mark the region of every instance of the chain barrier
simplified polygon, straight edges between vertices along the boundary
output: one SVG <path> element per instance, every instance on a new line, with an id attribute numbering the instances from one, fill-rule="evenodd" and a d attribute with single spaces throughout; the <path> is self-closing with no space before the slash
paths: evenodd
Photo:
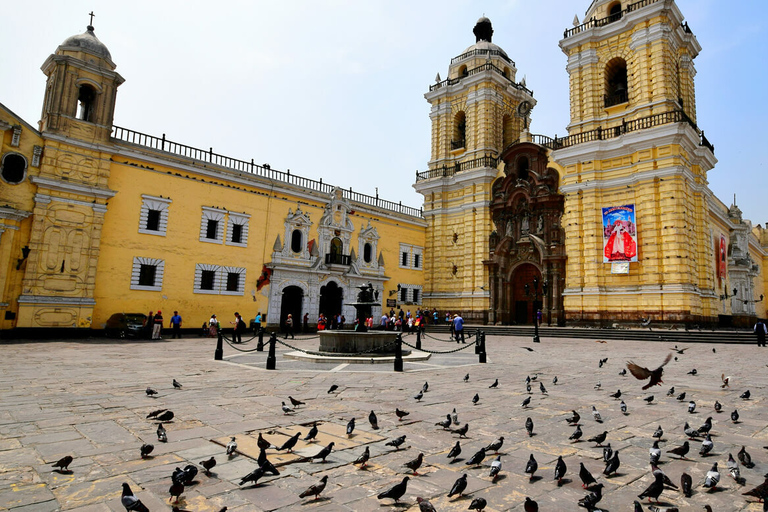
<path id="1" fill-rule="evenodd" d="M 418 348 L 405 341 L 402 342 L 402 343 L 416 350 L 432 354 L 448 354 L 458 352 L 466 349 L 471 347 L 477 343 L 476 341 L 470 342 L 472 343 L 463 344 L 458 348 L 452 350 L 444 351 L 438 351 L 430 350 L 423 348 Z"/>
<path id="2" fill-rule="evenodd" d="M 397 344 L 397 340 L 392 341 L 392 342 L 377 348 L 365 351 L 350 353 L 332 353 L 312 351 L 299 348 L 291 345 L 279 339 L 275 340 L 282 345 L 291 349 L 292 350 L 302 352 L 310 355 L 323 356 L 329 356 L 329 355 L 341 357 L 355 356 L 380 352 L 385 349 L 395 346 Z"/>
<path id="3" fill-rule="evenodd" d="M 427 334 L 424 331 L 422 334 L 423 337 L 442 342 L 447 343 L 452 343 L 456 341 L 454 337 L 453 337 L 448 340 L 441 339 Z M 465 336 L 465 339 L 470 339 L 476 335 L 476 332 Z"/>
<path id="4" fill-rule="evenodd" d="M 223 332 L 221 335 L 223 340 L 232 348 L 240 352 L 253 352 L 258 350 L 258 347 L 250 349 L 243 349 L 235 345 L 239 345 L 240 343 L 234 343 L 233 338 L 231 342 Z M 242 343 L 246 343 L 252 340 L 257 337 L 255 336 L 249 340 L 242 342 Z"/>

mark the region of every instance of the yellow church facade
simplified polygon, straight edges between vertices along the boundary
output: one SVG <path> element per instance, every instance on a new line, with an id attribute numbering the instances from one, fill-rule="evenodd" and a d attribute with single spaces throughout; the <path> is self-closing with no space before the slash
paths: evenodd
<path id="1" fill-rule="evenodd" d="M 505 50 L 493 43 L 491 21 L 481 17 L 474 29 L 475 43 L 451 60 L 446 80 L 437 79 L 425 96 L 431 107 L 431 155 L 427 170 L 418 174 L 414 187 L 424 198 L 423 208 L 414 208 L 283 171 L 113 125 L 122 77 L 93 27 L 64 41 L 42 66 L 47 82 L 40 125 L 34 128 L 0 103 L 0 179 L 0 326 L 4 331 L 34 329 L 101 329 L 113 313 L 181 312 L 185 328 L 198 327 L 215 313 L 226 327 L 235 310 L 250 319 L 261 311 L 268 326 L 279 326 L 289 314 L 315 325 L 318 315 L 344 315 L 350 324 L 359 287 L 372 283 L 379 301 L 373 313 L 423 308 L 462 313 L 468 323 L 528 324 L 539 314 L 548 325 L 613 324 L 747 324 L 765 315 L 767 233 L 744 219 L 735 203 L 727 206 L 708 189 L 706 174 L 715 167 L 714 148 L 702 131 L 696 115 L 693 60 L 701 49 L 673 0 L 593 1 L 583 22 L 566 31 L 560 45 L 567 58 L 570 83 L 571 120 L 566 137 L 553 138 L 528 132 L 536 101 Z"/>

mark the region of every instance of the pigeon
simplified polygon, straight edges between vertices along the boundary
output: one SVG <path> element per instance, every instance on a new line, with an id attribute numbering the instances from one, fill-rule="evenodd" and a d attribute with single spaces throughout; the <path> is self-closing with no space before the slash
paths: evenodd
<path id="1" fill-rule="evenodd" d="M 675 398 L 679 401 L 684 401 L 686 397 L 686 392 L 684 392 L 680 394 Z"/>
<path id="2" fill-rule="evenodd" d="M 184 467 L 182 476 L 181 481 L 186 485 L 191 485 L 198 473 L 198 469 L 195 465 L 189 464 Z"/>
<path id="3" fill-rule="evenodd" d="M 602 368 L 604 364 L 605 364 L 603 359 L 600 359 L 599 362 L 598 367 L 601 368 Z"/>
<path id="4" fill-rule="evenodd" d="M 346 431 L 347 436 L 350 437 L 353 432 L 355 428 L 355 417 L 351 418 L 347 424 Z"/>
<path id="5" fill-rule="evenodd" d="M 462 450 L 461 451 L 460 441 L 457 441 L 455 445 L 452 447 L 447 456 L 447 457 L 452 459 L 455 461 L 456 457 L 460 454 Z"/>
<path id="6" fill-rule="evenodd" d="M 469 373 L 468 373 L 464 376 L 463 381 L 464 382 L 468 382 L 469 380 Z"/>
<path id="7" fill-rule="evenodd" d="M 746 492 L 742 493 L 742 495 L 751 496 L 759 499 L 760 502 L 766 501 L 765 498 L 768 497 L 768 473 L 764 477 L 765 479 L 763 483 L 752 489 Z"/>
<path id="8" fill-rule="evenodd" d="M 663 382 L 661 378 L 663 374 L 663 367 L 672 359 L 672 355 L 670 352 L 659 367 L 654 370 L 650 370 L 647 368 L 641 367 L 631 361 L 627 362 L 627 367 L 634 377 L 639 380 L 644 380 L 650 378 L 649 382 L 641 388 L 645 390 L 655 385 L 658 385 Z"/>
<path id="9" fill-rule="evenodd" d="M 731 414 L 731 419 L 734 423 L 738 422 L 739 416 L 738 410 L 734 410 Z"/>
<path id="10" fill-rule="evenodd" d="M 353 465 L 357 465 L 359 464 L 361 469 L 365 467 L 366 467 L 368 461 L 370 457 L 370 451 L 369 446 L 366 446 L 365 450 L 364 451 L 353 463 Z"/>
<path id="11" fill-rule="evenodd" d="M 328 476 L 324 475 L 318 483 L 311 486 L 301 493 L 299 496 L 301 498 L 309 497 L 314 495 L 316 500 L 318 498 L 320 493 L 322 493 L 325 488 L 327 484 Z"/>
<path id="12" fill-rule="evenodd" d="M 241 478 L 239 485 L 241 486 L 249 482 L 253 482 L 254 486 L 258 485 L 258 480 L 264 476 L 264 470 L 260 467 L 258 467 L 252 471 L 245 476 Z"/>
<path id="13" fill-rule="evenodd" d="M 529 437 L 533 435 L 533 431 L 534 425 L 532 420 L 529 416 L 526 420 L 525 425 L 526 430 L 529 436 Z"/>
<path id="14" fill-rule="evenodd" d="M 690 375 L 694 375 L 693 376 L 697 375 L 697 371 L 695 368 L 693 369 L 686 374 Z"/>
<path id="15" fill-rule="evenodd" d="M 532 381 L 536 381 L 538 377 L 538 374 L 534 374 L 533 377 L 530 377 L 531 382 Z"/>
<path id="16" fill-rule="evenodd" d="M 559 456 L 555 467 L 554 476 L 554 480 L 557 480 L 558 486 L 561 484 L 562 480 L 566 473 L 567 467 L 561 456 Z"/>
<path id="17" fill-rule="evenodd" d="M 652 465 L 657 464 L 660 459 L 661 455 L 661 451 L 659 447 L 659 442 L 657 439 L 653 444 L 649 451 L 650 462 Z"/>
<path id="18" fill-rule="evenodd" d="M 466 424 L 462 427 L 458 429 L 452 429 L 451 432 L 455 434 L 459 434 L 460 438 L 463 437 L 467 438 L 466 437 L 466 433 L 467 433 L 469 428 L 468 423 L 464 423 Z"/>
<path id="19" fill-rule="evenodd" d="M 423 391 L 419 391 L 413 398 L 418 402 L 423 398 Z"/>
<path id="20" fill-rule="evenodd" d="M 524 508 L 524 512 L 538 512 L 539 510 L 538 503 L 530 498 L 531 497 L 526 497 L 525 499 Z"/>
<path id="21" fill-rule="evenodd" d="M 729 473 L 734 480 L 740 485 L 744 485 L 745 481 L 740 475 L 740 469 L 737 461 L 733 457 L 730 452 L 728 456 L 727 466 Z"/>
<path id="22" fill-rule="evenodd" d="M 664 485 L 678 491 L 678 486 L 674 484 L 664 472 L 655 464 L 651 464 L 651 469 L 654 476 L 659 472 L 662 476 Z"/>
<path id="23" fill-rule="evenodd" d="M 641 499 L 647 497 L 650 501 L 652 497 L 657 503 L 659 501 L 659 497 L 662 492 L 664 487 L 663 480 L 663 475 L 658 473 L 654 475 L 655 480 L 649 485 L 647 489 L 637 496 Z"/>
<path id="24" fill-rule="evenodd" d="M 429 386 L 428 382 L 425 382 L 423 386 L 421 391 L 424 393 L 426 393 L 428 390 Z"/>
<path id="25" fill-rule="evenodd" d="M 627 414 L 627 407 L 626 403 L 622 400 L 620 403 L 620 408 L 621 412 L 625 415 Z"/>
<path id="26" fill-rule="evenodd" d="M 402 419 L 410 414 L 410 413 L 406 411 L 402 411 L 397 408 L 395 412 L 397 417 L 398 417 L 399 421 L 402 421 Z"/>
<path id="27" fill-rule="evenodd" d="M 709 433 L 712 427 L 712 417 L 708 417 L 705 421 L 703 425 L 698 429 L 698 433 L 700 434 L 704 434 Z"/>
<path id="28" fill-rule="evenodd" d="M 620 398 L 622 394 L 620 388 L 616 393 L 608 395 L 611 397 L 615 399 L 619 399 Z"/>
<path id="29" fill-rule="evenodd" d="M 684 426 L 684 432 L 687 437 L 692 440 L 700 436 L 698 430 L 693 428 L 691 428 L 687 421 Z"/>
<path id="30" fill-rule="evenodd" d="M 204 468 L 206 475 L 210 475 L 210 470 L 214 467 L 215 467 L 217 463 L 216 459 L 213 456 L 208 459 L 201 462 L 200 461 L 200 465 Z"/>
<path id="31" fill-rule="evenodd" d="M 226 448 L 226 454 L 230 457 L 234 455 L 236 451 L 237 447 L 236 437 L 231 437 L 231 439 L 227 445 Z"/>
<path id="32" fill-rule="evenodd" d="M 731 378 L 730 376 L 726 377 L 724 373 L 722 374 L 721 375 L 721 379 L 722 383 L 721 385 L 721 389 L 723 389 L 727 387 L 730 387 L 730 382 Z"/>
<path id="33" fill-rule="evenodd" d="M 692 494 L 692 480 L 691 476 L 684 472 L 681 476 L 681 489 L 684 496 L 690 498 Z"/>
<path id="34" fill-rule="evenodd" d="M 437 426 L 439 426 L 446 430 L 451 426 L 452 422 L 450 414 L 448 414 L 447 416 L 446 414 L 446 419 L 435 424 Z"/>
<path id="35" fill-rule="evenodd" d="M 619 449 L 613 452 L 613 456 L 607 464 L 603 472 L 604 475 L 609 476 L 614 473 L 616 473 L 620 465 L 619 454 Z"/>
<path id="36" fill-rule="evenodd" d="M 150 412 L 146 417 L 147 419 L 154 418 L 155 418 L 166 410 L 167 409 L 160 409 Z"/>
<path id="37" fill-rule="evenodd" d="M 368 417 L 369 422 L 373 430 L 377 430 L 379 429 L 377 417 L 374 411 L 372 409 Z"/>
<path id="38" fill-rule="evenodd" d="M 587 469 L 581 461 L 580 466 L 579 476 L 582 482 L 582 488 L 586 488 L 598 482 L 596 480 L 593 476 Z"/>
<path id="39" fill-rule="evenodd" d="M 686 459 L 686 456 L 690 449 L 689 441 L 688 443 L 687 439 L 682 445 L 666 451 L 667 452 L 678 456 L 682 459 Z"/>
<path id="40" fill-rule="evenodd" d="M 174 413 L 170 410 L 166 410 L 155 418 L 155 420 L 162 422 L 167 422 L 171 421 L 174 417 Z"/>
<path id="41" fill-rule="evenodd" d="M 602 385 L 600 381 L 598 381 L 594 387 L 594 389 L 599 391 L 601 389 Z"/>
<path id="42" fill-rule="evenodd" d="M 624 369 L 622 369 L 619 373 L 620 376 L 626 376 L 627 372 L 626 368 Z"/>
<path id="43" fill-rule="evenodd" d="M 595 442 L 598 447 L 602 447 L 602 444 L 605 440 L 607 436 L 607 431 L 602 432 L 602 433 L 592 437 L 588 439 L 588 442 Z"/>
<path id="44" fill-rule="evenodd" d="M 668 390 L 667 395 L 669 397 L 674 396 L 675 392 L 675 387 L 673 386 Z"/>
<path id="45" fill-rule="evenodd" d="M 497 455 L 495 459 L 491 463 L 491 467 L 489 475 L 494 482 L 499 475 L 502 466 L 501 459 L 501 455 Z"/>
<path id="46" fill-rule="evenodd" d="M 338 390 L 339 385 L 333 384 L 329 389 L 327 392 L 327 394 L 329 394 L 333 393 Z"/>
<path id="47" fill-rule="evenodd" d="M 653 438 L 661 440 L 663 436 L 664 432 L 661 426 L 662 425 L 659 425 L 652 435 Z"/>
<path id="48" fill-rule="evenodd" d="M 578 501 L 579 506 L 587 508 L 587 510 L 593 510 L 595 506 L 602 498 L 602 492 L 603 484 L 597 484 L 590 493 Z"/>
<path id="49" fill-rule="evenodd" d="M 473 499 L 468 508 L 468 510 L 476 510 L 481 511 L 485 509 L 487 505 L 487 500 L 481 497 L 478 497 Z"/>
<path id="50" fill-rule="evenodd" d="M 520 407 L 527 408 L 531 401 L 531 397 L 529 396 L 525 398 Z"/>
<path id="51" fill-rule="evenodd" d="M 643 399 L 645 401 L 650 405 L 654 400 L 654 395 L 651 395 Z"/>
<path id="52" fill-rule="evenodd" d="M 717 413 L 721 412 L 722 408 L 722 404 L 718 401 L 716 399 L 715 405 L 714 403 L 714 408 Z"/>
<path id="53" fill-rule="evenodd" d="M 593 404 L 592 409 L 592 414 L 595 421 L 599 423 L 602 423 L 602 418 L 599 412 L 597 411 L 595 406 Z"/>
<path id="54" fill-rule="evenodd" d="M 333 449 L 335 442 L 331 442 L 319 452 L 315 455 L 308 458 L 309 460 L 320 459 L 324 462 L 326 461 L 326 457 L 330 454 Z"/>
<path id="55" fill-rule="evenodd" d="M 417 497 L 416 500 L 419 507 L 420 512 L 436 512 L 436 510 L 432 504 L 426 499 L 421 497 Z"/>
<path id="56" fill-rule="evenodd" d="M 693 414 L 696 408 L 696 404 L 695 401 L 689 401 L 688 406 L 688 412 Z"/>
<path id="57" fill-rule="evenodd" d="M 556 376 L 554 376 L 552 381 L 553 385 L 557 385 L 558 379 L 558 377 Z"/>
<path id="58" fill-rule="evenodd" d="M 172 384 L 175 389 L 180 389 L 182 388 L 182 384 L 180 383 L 174 378 L 173 380 L 172 378 Z"/>
<path id="59" fill-rule="evenodd" d="M 260 449 L 264 450 L 269 449 L 272 445 L 270 442 L 263 437 L 262 433 L 259 433 L 257 440 L 257 445 Z"/>
<path id="60" fill-rule="evenodd" d="M 580 438 L 582 437 L 583 433 L 579 425 L 577 425 L 575 431 L 569 436 L 569 440 L 573 441 L 574 442 L 579 442 Z"/>
<path id="61" fill-rule="evenodd" d="M 467 475 L 462 473 L 462 476 L 457 479 L 454 483 L 451 489 L 448 494 L 449 498 L 455 495 L 461 496 L 465 490 L 467 486 Z"/>
<path id="62" fill-rule="evenodd" d="M 478 466 L 482 464 L 482 462 L 485 458 L 486 454 L 485 448 L 481 448 L 474 454 L 470 458 L 465 464 L 470 465 Z"/>
<path id="63" fill-rule="evenodd" d="M 396 450 L 399 450 L 399 447 L 404 443 L 407 435 L 403 435 L 401 436 L 386 443 L 385 442 L 385 446 L 392 446 L 396 448 Z"/>
<path id="64" fill-rule="evenodd" d="M 423 461 L 424 455 L 423 453 L 419 453 L 419 455 L 414 459 L 403 464 L 406 467 L 410 469 L 413 473 L 413 475 L 418 475 L 417 470 L 421 466 Z"/>
<path id="65" fill-rule="evenodd" d="M 548 394 L 548 393 L 543 383 L 544 382 L 540 382 L 540 390 L 542 394 Z"/>
<path id="66" fill-rule="evenodd" d="M 264 470 L 265 473 L 268 473 L 277 476 L 281 475 L 277 469 L 266 457 L 266 453 L 262 451 L 263 457 L 260 455 L 258 463 L 260 467 Z"/>
<path id="67" fill-rule="evenodd" d="M 452 421 L 454 425 L 459 425 L 458 415 L 456 410 L 454 407 L 453 410 L 451 414 Z"/>
<path id="68" fill-rule="evenodd" d="M 149 512 L 149 510 L 133 493 L 128 483 L 122 483 L 122 489 L 121 502 L 124 507 L 126 511 L 141 512 Z"/>
<path id="69" fill-rule="evenodd" d="M 284 415 L 286 415 L 295 412 L 290 407 L 286 405 L 284 401 L 283 401 L 281 405 Z"/>
<path id="70" fill-rule="evenodd" d="M 500 449 L 504 442 L 504 437 L 502 436 L 496 440 L 491 443 L 487 446 L 485 448 L 486 452 L 488 452 L 492 451 L 496 454 L 498 454 L 499 449 Z"/>
<path id="71" fill-rule="evenodd" d="M 158 392 L 154 389 L 150 387 L 147 387 L 145 393 L 146 391 L 146 395 L 151 397 L 158 394 Z"/>
<path id="72" fill-rule="evenodd" d="M 141 446 L 140 450 L 141 458 L 143 459 L 148 457 L 154 449 L 154 445 L 145 443 Z"/>
<path id="73" fill-rule="evenodd" d="M 705 481 L 703 485 L 704 487 L 709 489 L 714 490 L 719 482 L 720 478 L 720 474 L 717 467 L 717 462 L 715 462 L 710 470 L 706 474 Z"/>
<path id="74" fill-rule="evenodd" d="M 309 442 L 315 441 L 318 433 L 317 423 L 315 422 L 308 433 L 307 436 L 305 436 L 303 440 Z"/>
<path id="75" fill-rule="evenodd" d="M 744 400 L 746 400 L 750 399 L 751 394 L 749 390 L 746 391 L 740 395 L 740 398 Z"/>
<path id="76" fill-rule="evenodd" d="M 534 475 L 538 468 L 538 464 L 533 454 L 531 454 L 525 468 L 525 474 L 530 475 L 529 479 L 533 479 Z"/>
<path id="77" fill-rule="evenodd" d="M 297 432 L 297 433 L 285 441 L 281 446 L 277 448 L 278 451 L 287 450 L 290 454 L 296 445 L 301 435 L 301 432 Z"/>
<path id="78" fill-rule="evenodd" d="M 159 423 L 157 429 L 157 435 L 158 441 L 163 442 L 167 442 L 167 433 L 162 423 Z"/>
<path id="79" fill-rule="evenodd" d="M 60 473 L 70 472 L 68 466 L 72 463 L 73 459 L 72 455 L 68 455 L 63 457 L 56 462 L 52 465 L 53 468 L 57 468 Z"/>
<path id="80" fill-rule="evenodd" d="M 288 396 L 290 402 L 293 407 L 298 407 L 302 405 L 306 405 L 304 404 L 306 403 L 296 399 L 295 400 L 292 396 Z"/>
<path id="81" fill-rule="evenodd" d="M 527 383 L 526 386 L 526 392 L 530 394 L 531 392 L 531 388 L 532 390 L 530 383 Z"/>
<path id="82" fill-rule="evenodd" d="M 580 415 L 574 410 L 572 410 L 572 416 L 567 418 L 566 419 L 567 422 L 572 425 L 578 424 L 580 420 Z"/>
<path id="83" fill-rule="evenodd" d="M 606 463 L 612 458 L 613 452 L 612 448 L 610 443 L 607 443 L 607 444 L 603 446 L 603 461 Z"/>
<path id="84" fill-rule="evenodd" d="M 741 449 L 737 454 L 738 459 L 741 464 L 745 467 L 750 469 L 754 467 L 754 463 L 752 461 L 750 454 L 746 450 L 744 445 Z"/>
<path id="85" fill-rule="evenodd" d="M 498 377 L 489 387 L 489 389 L 496 388 L 497 388 L 499 384 Z"/>
<path id="86" fill-rule="evenodd" d="M 377 496 L 378 499 L 391 498 L 397 503 L 399 502 L 398 500 L 405 494 L 409 477 L 405 476 L 401 482 L 384 491 Z"/>
<path id="87" fill-rule="evenodd" d="M 171 478 L 172 482 L 179 483 L 183 483 L 185 479 L 185 475 L 184 470 L 179 467 L 176 467 L 171 476 Z"/>
<path id="88" fill-rule="evenodd" d="M 475 406 L 479 401 L 480 399 L 479 394 L 475 394 L 473 398 L 472 397 L 472 402 Z"/>
<path id="89" fill-rule="evenodd" d="M 702 456 L 707 456 L 713 449 L 713 443 L 710 437 L 709 433 L 706 433 L 704 441 L 703 439 L 699 454 Z"/>

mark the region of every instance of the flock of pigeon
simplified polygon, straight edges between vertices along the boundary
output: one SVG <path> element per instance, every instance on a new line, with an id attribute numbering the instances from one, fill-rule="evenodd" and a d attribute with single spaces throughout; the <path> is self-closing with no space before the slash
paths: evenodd
<path id="1" fill-rule="evenodd" d="M 687 461 L 692 449 L 691 442 L 699 443 L 698 456 L 702 458 L 713 457 L 713 417 L 709 416 L 699 428 L 693 428 L 686 421 L 679 438 L 686 438 L 681 444 L 662 450 L 660 443 L 665 443 L 665 433 L 661 425 L 651 434 L 649 453 L 650 473 L 654 479 L 633 504 L 635 512 L 642 512 L 644 499 L 656 502 L 647 509 L 653 512 L 678 510 L 674 507 L 659 508 L 662 492 L 671 490 L 682 493 L 687 499 L 693 495 L 695 486 L 691 475 L 685 472 L 680 475 L 679 487 L 659 468 L 663 455 Z M 255 469 L 241 478 L 239 485 L 258 486 L 261 479 L 269 475 L 279 476 L 279 471 L 267 458 L 267 449 L 292 452 L 301 439 L 307 446 L 317 441 L 318 429 L 315 422 L 305 436 L 299 431 L 279 446 L 274 445 L 260 433 L 256 442 L 260 451 Z M 501 474 L 504 437 L 500 436 L 475 452 L 464 464 L 468 469 L 481 468 L 489 454 L 494 454 L 486 472 L 490 481 L 495 482 Z M 462 425 L 454 408 L 434 425 L 457 438 L 446 455 L 454 464 L 462 451 L 461 441 L 467 437 L 469 422 Z M 580 462 L 578 476 L 586 493 L 577 504 L 588 510 L 598 510 L 604 485 Z M 407 494 L 409 478 L 419 476 L 418 471 L 424 463 L 424 453 L 419 453 L 415 458 L 404 463 L 409 475 L 377 495 L 378 500 L 392 500 L 396 505 Z M 600 478 L 609 479 L 617 474 L 621 463 L 618 450 L 612 450 L 609 440 L 611 433 L 605 430 L 585 440 L 603 449 L 604 469 Z M 199 470 L 193 463 L 181 468 L 177 467 L 170 477 L 169 500 L 177 504 L 186 487 L 194 483 Z M 646 390 L 663 383 L 664 366 L 673 358 L 670 353 L 658 368 L 651 370 L 629 361 L 619 375 L 626 376 L 628 370 L 636 379 L 649 381 L 641 389 Z M 743 445 L 735 459 L 729 452 L 726 464 L 727 472 L 739 486 L 745 486 L 746 480 L 741 474 L 741 468 L 755 468 L 751 457 Z M 174 413 L 166 408 L 149 412 L 147 419 L 157 421 L 157 442 L 168 442 L 168 434 L 163 424 L 174 419 Z M 525 388 L 528 394 L 519 406 L 526 411 L 532 407 L 532 387 L 538 383 L 538 390 L 543 396 L 549 393 L 538 373 L 525 378 Z M 128 483 L 123 483 L 121 502 L 126 510 L 142 512 L 149 509 L 134 495 Z M 582 417 L 575 409 L 564 419 L 574 430 L 568 439 L 573 443 L 583 442 Z M 722 476 L 716 460 L 701 485 L 705 492 L 716 491 Z M 768 473 L 763 483 L 742 493 L 764 503 L 763 510 L 768 511 Z M 468 475 L 465 471 L 447 491 L 447 498 L 467 495 Z M 326 489 L 328 478 L 327 474 L 298 496 L 317 499 Z M 325 461 L 335 448 L 333 441 L 310 456 L 303 458 L 298 462 Z M 560 486 L 566 482 L 567 466 L 561 455 L 554 466 L 553 480 Z M 678 394 L 673 386 L 665 395 L 682 403 L 688 398 L 687 410 L 691 415 L 696 409 L 697 403 L 684 392 Z M 531 453 L 523 472 L 531 482 L 541 478 L 536 475 L 539 464 Z M 353 464 L 365 469 L 371 456 L 370 446 L 366 446 Z M 289 396 L 290 406 L 283 402 L 282 410 L 287 416 L 306 403 Z M 60 472 L 70 473 L 69 466 L 73 461 L 73 456 L 66 456 L 52 465 Z M 231 437 L 224 455 L 229 459 L 239 454 L 236 437 Z M 469 505 L 469 510 L 484 510 L 488 504 L 485 498 L 474 497 Z M 199 463 L 206 475 L 211 476 L 211 469 L 218 464 L 214 456 Z M 436 510 L 427 498 L 416 497 L 420 512 L 428 512 Z M 398 452 L 407 439 L 405 434 L 384 443 Z M 530 497 L 526 497 L 523 506 L 525 512 L 537 512 L 540 505 Z M 622 414 L 629 414 L 620 389 L 608 396 L 619 401 Z M 140 447 L 140 458 L 149 458 L 155 446 L 147 443 Z M 367 416 L 371 429 L 379 430 L 378 418 L 374 410 Z M 528 436 L 535 436 L 533 418 L 526 417 L 525 429 Z M 413 399 L 419 403 L 430 388 L 426 381 Z M 590 409 L 592 418 L 598 425 L 604 422 L 600 413 L 593 404 Z M 354 417 L 347 422 L 346 433 L 350 437 L 357 427 Z M 394 413 L 400 422 L 410 414 L 396 407 Z M 722 389 L 729 388 L 731 378 L 721 375 Z M 732 424 L 739 421 L 739 411 L 734 409 L 730 416 Z M 740 400 L 751 400 L 750 390 L 746 390 L 740 396 Z M 720 414 L 724 405 L 715 400 L 714 411 Z M 146 396 L 154 397 L 159 393 L 148 386 Z M 653 394 L 643 398 L 648 405 L 656 400 Z M 475 405 L 480 402 L 479 393 L 475 393 L 471 401 Z M 334 384 L 326 393 L 335 394 L 339 389 Z M 488 388 L 493 389 L 500 387 L 497 378 Z M 180 390 L 183 386 L 173 378 L 173 387 Z M 675 345 L 676 354 L 684 354 L 686 348 L 678 349 Z M 607 362 L 607 358 L 599 361 L 600 369 Z M 558 382 L 556 375 L 551 381 L 556 387 Z M 466 374 L 463 379 L 466 384 L 471 378 Z M 598 380 L 595 391 L 603 387 Z M 703 505 L 706 510 L 712 511 L 711 505 Z M 688 375 L 696 375 L 698 371 L 692 370 Z"/>

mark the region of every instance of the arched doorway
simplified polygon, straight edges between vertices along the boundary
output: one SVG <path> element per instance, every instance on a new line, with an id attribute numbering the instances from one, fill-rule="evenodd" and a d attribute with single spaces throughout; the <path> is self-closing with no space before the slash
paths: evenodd
<path id="1" fill-rule="evenodd" d="M 303 312 L 302 308 L 303 298 L 303 290 L 297 286 L 289 286 L 284 288 L 282 294 L 280 318 L 280 329 L 283 330 L 285 320 L 288 314 L 292 314 L 294 328 L 295 330 L 302 325 L 302 316 Z"/>
<path id="2" fill-rule="evenodd" d="M 339 287 L 336 282 L 332 281 L 320 288 L 319 313 L 323 314 L 329 319 L 341 312 L 342 307 L 343 289 Z"/>
<path id="3" fill-rule="evenodd" d="M 536 317 L 536 312 L 542 308 L 542 301 L 543 297 L 542 288 L 542 275 L 538 268 L 532 264 L 527 263 L 518 266 L 513 272 L 511 280 L 511 290 L 512 298 L 511 302 L 514 306 L 513 314 L 514 322 L 519 325 L 528 325 L 533 324 Z"/>

